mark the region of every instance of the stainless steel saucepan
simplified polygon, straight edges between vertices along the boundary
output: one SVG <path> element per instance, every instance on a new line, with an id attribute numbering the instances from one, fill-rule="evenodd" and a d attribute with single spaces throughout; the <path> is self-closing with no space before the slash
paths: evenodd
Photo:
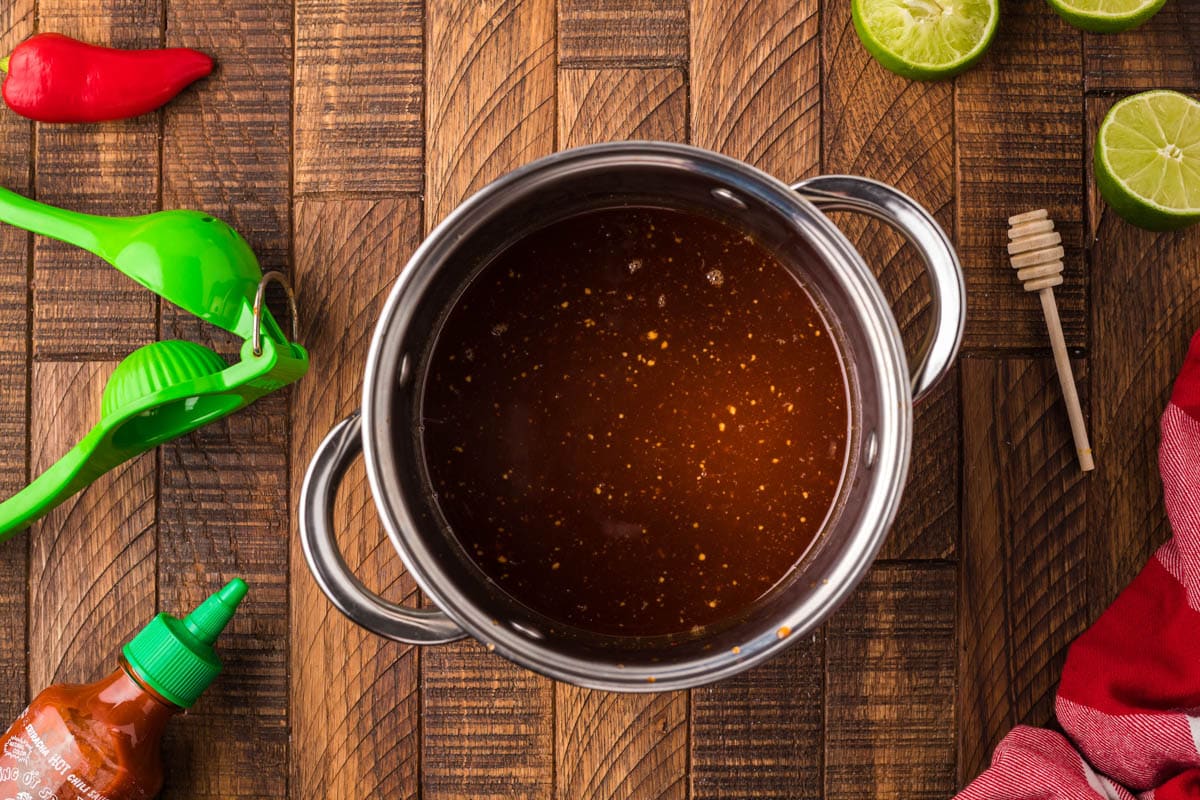
<path id="1" fill-rule="evenodd" d="M 433 231 L 402 270 L 376 326 L 365 373 L 361 411 L 335 426 L 316 452 L 303 485 L 299 519 L 304 551 L 316 580 L 337 608 L 363 627 L 397 641 L 434 646 L 470 635 L 521 666 L 573 684 L 617 691 L 658 691 L 710 683 L 747 669 L 812 631 L 843 602 L 871 565 L 893 521 L 907 475 L 912 442 L 913 406 L 949 369 L 958 351 L 965 320 L 964 276 L 947 235 L 923 208 L 901 192 L 870 179 L 848 176 L 821 176 L 790 186 L 742 162 L 693 147 L 667 143 L 625 142 L 577 148 L 542 159 L 499 179 L 467 200 Z M 681 639 L 604 636 L 554 627 L 489 581 L 452 537 L 429 486 L 420 442 L 424 367 L 444 316 L 473 276 L 505 246 L 531 230 L 586 210 L 632 204 L 673 208 L 713 216 L 740 228 L 773 251 L 815 298 L 832 326 L 846 363 L 852 401 L 848 469 L 830 521 L 789 580 L 733 619 Z M 332 521 L 333 498 L 345 469 L 362 453 L 375 501 L 393 545 L 434 607 L 418 610 L 392 604 L 370 592 L 348 568 L 336 545 Z M 824 213 L 833 209 L 865 213 L 893 225 L 924 258 L 932 293 L 932 329 L 911 372 L 895 319 L 864 259 Z"/>

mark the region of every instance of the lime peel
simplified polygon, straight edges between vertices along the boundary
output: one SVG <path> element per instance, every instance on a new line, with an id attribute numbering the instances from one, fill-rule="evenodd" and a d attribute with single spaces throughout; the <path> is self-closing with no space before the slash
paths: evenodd
<path id="1" fill-rule="evenodd" d="M 1120 101 L 1111 108 L 1100 127 L 1095 147 L 1095 170 L 1097 185 L 1109 206 L 1133 224 L 1153 230 L 1177 229 L 1200 221 L 1200 101 L 1174 91 L 1156 90 L 1131 96 Z"/>
<path id="2" fill-rule="evenodd" d="M 905 77 L 923 79 L 951 77 L 970 67 L 983 55 L 994 36 L 999 17 L 999 0 L 852 0 L 852 17 L 857 34 L 868 52 L 885 67 Z"/>
<path id="3" fill-rule="evenodd" d="M 1046 0 L 1049 4 L 1060 16 L 1073 25 L 1087 31 L 1102 33 L 1116 33 L 1138 27 L 1156 14 L 1164 5 L 1167 0 Z"/>

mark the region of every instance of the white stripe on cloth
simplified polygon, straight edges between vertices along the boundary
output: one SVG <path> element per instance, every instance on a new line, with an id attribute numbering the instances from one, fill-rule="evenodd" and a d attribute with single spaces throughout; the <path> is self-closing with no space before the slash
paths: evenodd
<path id="1" fill-rule="evenodd" d="M 1151 713 L 1110 715 L 1096 709 L 1078 704 L 1059 696 L 1056 702 L 1056 713 L 1058 720 L 1090 763 L 1097 764 L 1110 776 L 1129 787 L 1153 787 L 1185 768 L 1200 765 L 1189 717 L 1181 713 Z"/>
<path id="2" fill-rule="evenodd" d="M 1080 760 L 1083 773 L 1090 787 L 1102 798 L 1106 800 L 1121 800 L 1120 796 L 1111 782 L 1096 773 L 1094 769 L 1082 758 Z"/>
<path id="3" fill-rule="evenodd" d="M 1181 561 L 1175 566 L 1180 572 L 1167 565 L 1172 574 L 1177 576 L 1187 593 L 1189 607 L 1200 611 L 1200 469 L 1198 465 L 1200 450 L 1200 423 L 1174 404 L 1169 404 L 1162 418 L 1162 441 L 1159 453 L 1159 465 L 1162 476 L 1165 506 L 1174 536 L 1173 540 Z"/>

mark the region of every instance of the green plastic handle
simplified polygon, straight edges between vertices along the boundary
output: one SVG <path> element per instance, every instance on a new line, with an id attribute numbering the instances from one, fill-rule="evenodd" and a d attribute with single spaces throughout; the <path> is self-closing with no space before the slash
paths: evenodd
<path id="1" fill-rule="evenodd" d="M 185 310 L 246 340 L 251 337 L 254 325 L 252 304 L 262 273 L 254 253 L 244 239 L 227 223 L 199 211 L 173 210 L 132 217 L 107 217 L 59 209 L 0 187 L 0 221 L 78 246 L 100 257 L 138 283 Z M 286 341 L 274 320 L 264 322 L 265 334 L 279 342 Z"/>
<path id="2" fill-rule="evenodd" d="M 271 339 L 264 339 L 262 355 L 254 357 L 249 340 L 243 344 L 240 362 L 215 373 L 172 384 L 133 398 L 123 405 L 109 410 L 76 446 L 21 491 L 0 504 L 0 541 L 7 539 L 116 466 L 159 445 L 237 411 L 261 397 L 299 379 L 308 369 L 308 354 L 302 346 L 290 343 L 278 347 Z M 120 389 L 121 378 L 115 372 L 106 390 L 106 400 L 110 389 Z M 191 343 L 164 341 L 145 346 L 139 353 L 156 347 Z"/>
<path id="3" fill-rule="evenodd" d="M 226 223 L 197 211 L 167 211 L 132 217 L 108 217 L 79 213 L 50 206 L 0 188 L 0 220 L 90 251 L 163 298 L 209 322 L 234 333 L 244 340 L 239 361 L 231 366 L 207 347 L 184 341 L 158 341 L 138 349 L 118 365 L 104 390 L 100 422 L 68 453 L 17 494 L 0 504 L 0 542 L 22 529 L 114 467 L 158 445 L 239 410 L 262 396 L 299 379 L 308 369 L 308 354 L 300 345 L 289 342 L 267 309 L 255 314 L 255 297 L 264 278 L 255 255 L 243 238 Z M 256 352 L 252 340 L 256 326 L 262 325 L 261 349 Z"/>

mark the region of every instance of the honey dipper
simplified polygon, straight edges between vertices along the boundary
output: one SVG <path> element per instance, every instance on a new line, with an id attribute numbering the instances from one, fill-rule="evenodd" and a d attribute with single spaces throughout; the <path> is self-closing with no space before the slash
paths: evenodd
<path id="1" fill-rule="evenodd" d="M 1085 472 L 1094 469 L 1094 461 L 1072 372 L 1052 287 L 1062 284 L 1064 250 L 1061 244 L 1062 240 L 1046 210 L 1042 209 L 1012 216 L 1007 220 L 1010 225 L 1008 251 L 1012 268 L 1017 269 L 1017 276 L 1028 292 L 1038 292 L 1046 320 L 1059 380 L 1064 397 L 1076 450 L 1081 470 Z"/>

